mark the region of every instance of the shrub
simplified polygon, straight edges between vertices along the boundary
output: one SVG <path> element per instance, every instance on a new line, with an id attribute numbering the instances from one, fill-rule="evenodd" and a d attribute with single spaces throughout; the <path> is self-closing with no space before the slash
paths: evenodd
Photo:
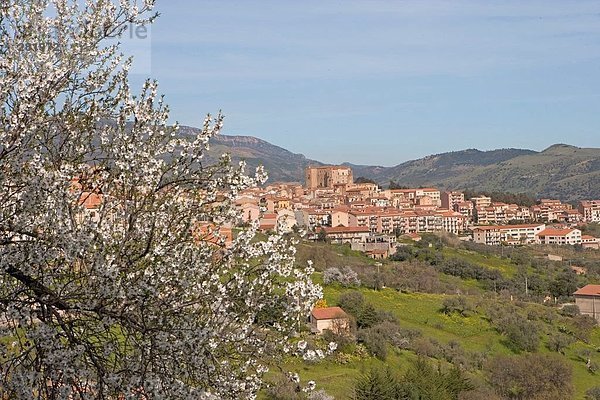
<path id="1" fill-rule="evenodd" d="M 540 338 L 538 325 L 534 322 L 527 319 L 517 312 L 515 307 L 500 307 L 496 309 L 496 314 L 492 314 L 488 311 L 494 325 L 499 332 L 505 335 L 511 347 L 517 351 L 535 351 L 538 347 Z"/>
<path id="2" fill-rule="evenodd" d="M 540 341 L 539 332 L 537 325 L 523 318 L 513 318 L 515 319 L 506 320 L 502 331 L 507 337 L 510 342 L 519 350 L 529 351 L 532 352 L 537 350 Z"/>
<path id="3" fill-rule="evenodd" d="M 558 353 L 564 354 L 563 350 L 576 341 L 572 336 L 559 332 L 557 332 L 549 336 L 547 346 L 551 351 L 560 352 Z"/>
<path id="4" fill-rule="evenodd" d="M 322 389 L 320 389 L 320 390 L 308 393 L 307 400 L 335 400 L 334 397 L 328 394 Z"/>
<path id="5" fill-rule="evenodd" d="M 434 268 L 424 262 L 413 261 L 413 262 L 394 265 L 387 279 L 387 284 L 399 291 L 413 291 L 431 293 L 441 292 L 443 287 L 439 279 L 438 274 Z"/>
<path id="6" fill-rule="evenodd" d="M 600 386 L 595 386 L 595 387 L 588 389 L 585 394 L 585 399 L 588 400 L 600 400 Z"/>
<path id="7" fill-rule="evenodd" d="M 366 348 L 370 354 L 381 360 L 385 361 L 387 354 L 388 341 L 382 336 L 373 328 L 369 328 L 367 329 L 362 329 L 358 331 L 358 339 Z"/>
<path id="8" fill-rule="evenodd" d="M 522 356 L 499 356 L 492 359 L 487 363 L 486 368 L 489 382 L 498 394 L 509 399 L 533 400 L 542 399 L 564 400 L 571 399 L 573 390 L 572 381 L 572 372 L 570 366 L 559 356 L 536 354 L 529 354 Z"/>
<path id="9" fill-rule="evenodd" d="M 398 246 L 395 253 L 389 257 L 390 260 L 395 261 L 408 261 L 413 260 L 416 256 L 412 248 L 413 247 L 405 246 Z"/>
<path id="10" fill-rule="evenodd" d="M 364 297 L 362 293 L 358 291 L 351 291 L 342 294 L 339 298 L 338 304 L 343 310 L 352 315 L 357 319 L 365 303 Z"/>
<path id="11" fill-rule="evenodd" d="M 385 314 L 381 314 L 372 304 L 365 301 L 363 294 L 357 291 L 351 291 L 341 295 L 338 302 L 339 306 L 354 317 L 358 328 L 367 328 L 376 325 L 380 320 L 380 316 Z"/>
<path id="12" fill-rule="evenodd" d="M 463 296 L 455 296 L 444 299 L 443 303 L 442 312 L 448 314 L 457 313 L 464 317 L 468 316 L 473 310 L 473 306 L 469 303 L 467 298 Z"/>
<path id="13" fill-rule="evenodd" d="M 572 325 L 574 329 L 575 336 L 582 341 L 587 342 L 593 329 L 597 326 L 596 320 L 590 316 L 586 315 L 576 315 L 572 320 Z"/>
<path id="14" fill-rule="evenodd" d="M 433 358 L 439 358 L 442 352 L 441 348 L 438 342 L 434 339 L 423 337 L 421 337 L 414 340 L 412 346 L 413 351 L 418 355 Z"/>
<path id="15" fill-rule="evenodd" d="M 453 368 L 446 372 L 443 371 L 439 368 L 435 368 L 421 358 L 413 363 L 397 386 L 397 399 L 404 399 L 457 400 L 460 395 L 473 389 L 474 387 L 468 378 L 467 379 L 458 368 Z"/>

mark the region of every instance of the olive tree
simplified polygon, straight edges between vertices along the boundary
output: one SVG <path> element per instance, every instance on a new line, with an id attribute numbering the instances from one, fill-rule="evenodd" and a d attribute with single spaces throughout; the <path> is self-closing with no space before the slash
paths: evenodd
<path id="1" fill-rule="evenodd" d="M 239 191 L 262 182 L 266 175 L 259 169 L 251 178 L 244 173 L 244 165 L 232 166 L 226 154 L 216 164 L 205 161 L 210 138 L 220 132 L 223 116 L 207 117 L 201 129 L 185 136 L 168 123 L 169 109 L 157 92 L 157 82 L 147 81 L 135 95 L 127 76 L 132 60 L 121 55 L 117 42 L 106 40 L 123 32 L 127 25 L 153 22 L 153 0 L 3 0 L 0 5 L 0 290 L 0 398 L 38 399 L 255 398 L 268 361 L 289 348 L 289 339 L 321 290 L 310 281 L 311 268 L 294 267 L 294 244 L 277 233 L 262 241 L 255 239 L 256 226 L 240 231 L 227 247 L 221 227 L 238 216 L 232 203 Z M 261 323 L 258 314 L 276 306 L 281 312 L 268 323 Z"/>

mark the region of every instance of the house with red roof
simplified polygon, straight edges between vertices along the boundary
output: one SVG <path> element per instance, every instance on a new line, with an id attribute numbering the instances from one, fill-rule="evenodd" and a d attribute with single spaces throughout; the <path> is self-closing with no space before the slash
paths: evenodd
<path id="1" fill-rule="evenodd" d="M 576 304 L 579 308 L 581 314 L 590 316 L 600 322 L 600 285 L 593 285 L 589 284 L 581 288 L 574 293 Z"/>
<path id="2" fill-rule="evenodd" d="M 555 245 L 574 245 L 582 243 L 582 237 L 580 229 L 564 229 L 548 228 L 536 234 L 536 242 L 540 244 Z"/>
<path id="3" fill-rule="evenodd" d="M 590 235 L 582 235 L 581 239 L 583 239 L 581 243 L 583 248 L 596 249 L 596 250 L 600 249 L 600 239 Z"/>
<path id="4" fill-rule="evenodd" d="M 347 313 L 341 307 L 326 307 L 324 308 L 314 308 L 311 313 L 310 319 L 311 331 L 317 334 L 323 334 L 324 330 L 329 330 L 337 334 L 346 334 L 350 332 L 350 319 Z"/>

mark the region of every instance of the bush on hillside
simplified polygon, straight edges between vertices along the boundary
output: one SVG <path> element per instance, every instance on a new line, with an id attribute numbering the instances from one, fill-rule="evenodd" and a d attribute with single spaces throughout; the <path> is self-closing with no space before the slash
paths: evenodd
<path id="1" fill-rule="evenodd" d="M 490 360 L 485 367 L 489 382 L 498 394 L 509 399 L 532 400 L 544 399 L 563 400 L 571 399 L 573 394 L 572 375 L 571 367 L 559 356 L 544 354 L 528 354 L 521 356 L 498 356 Z"/>
<path id="2" fill-rule="evenodd" d="M 463 296 L 455 296 L 444 299 L 443 304 L 441 311 L 446 314 L 458 313 L 460 315 L 464 317 L 469 316 L 474 310 L 473 305 L 469 302 L 467 298 Z"/>

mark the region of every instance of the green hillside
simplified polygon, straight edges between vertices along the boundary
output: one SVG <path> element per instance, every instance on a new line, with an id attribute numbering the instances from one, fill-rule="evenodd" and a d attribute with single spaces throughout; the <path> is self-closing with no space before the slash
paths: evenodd
<path id="1" fill-rule="evenodd" d="M 512 149 L 481 152 L 474 150 L 436 155 L 405 163 L 398 166 L 382 170 L 370 177 L 385 185 L 392 180 L 400 184 L 410 186 L 433 186 L 445 189 L 453 189 L 523 193 L 528 193 L 538 197 L 560 198 L 567 201 L 600 197 L 600 149 L 592 148 L 581 148 L 565 145 L 555 145 L 539 153 Z"/>
<path id="2" fill-rule="evenodd" d="M 323 284 L 327 305 L 349 304 L 344 296 L 361 296 L 365 305 L 362 310 L 369 310 L 376 320 L 365 326 L 365 311 L 354 316 L 357 322 L 356 342 L 344 344 L 335 354 L 317 362 L 305 362 L 291 357 L 280 369 L 299 373 L 303 381 L 315 380 L 319 388 L 338 399 L 352 399 L 354 384 L 373 367 L 388 368 L 396 374 L 404 373 L 417 358 L 424 358 L 432 365 L 447 371 L 453 366 L 460 368 L 475 388 L 465 394 L 465 399 L 489 398 L 504 399 L 491 383 L 494 365 L 499 356 L 508 356 L 519 360 L 532 355 L 545 355 L 571 372 L 571 377 L 566 376 L 573 388 L 567 398 L 584 399 L 586 391 L 600 385 L 600 327 L 593 327 L 587 319 L 551 303 L 543 304 L 543 297 L 548 294 L 558 297 L 559 303 L 571 301 L 570 294 L 577 286 L 600 282 L 600 252 L 553 248 L 542 246 L 504 249 L 459 242 L 451 237 L 429 236 L 420 244 L 411 243 L 401 249 L 394 259 L 379 263 L 367 258 L 345 246 L 303 242 L 299 245 L 297 262 L 301 264 L 312 258 L 315 262 L 315 280 Z M 360 278 L 360 286 L 347 287 L 337 282 L 324 283 L 325 270 L 349 266 Z M 372 342 L 377 340 L 367 333 L 374 331 L 385 337 L 391 329 L 393 333 L 385 343 L 386 349 L 383 355 Z M 577 276 L 568 268 L 568 264 L 581 265 L 588 269 L 587 276 Z M 550 252 L 563 254 L 569 262 L 551 262 L 544 257 Z M 306 332 L 300 337 L 319 347 L 320 340 Z M 262 398 L 273 398 L 269 391 L 265 391 Z M 277 383 L 277 373 L 272 373 L 270 379 Z M 527 293 L 524 286 L 525 275 L 528 279 Z M 548 399 L 565 398 L 548 395 Z"/>

